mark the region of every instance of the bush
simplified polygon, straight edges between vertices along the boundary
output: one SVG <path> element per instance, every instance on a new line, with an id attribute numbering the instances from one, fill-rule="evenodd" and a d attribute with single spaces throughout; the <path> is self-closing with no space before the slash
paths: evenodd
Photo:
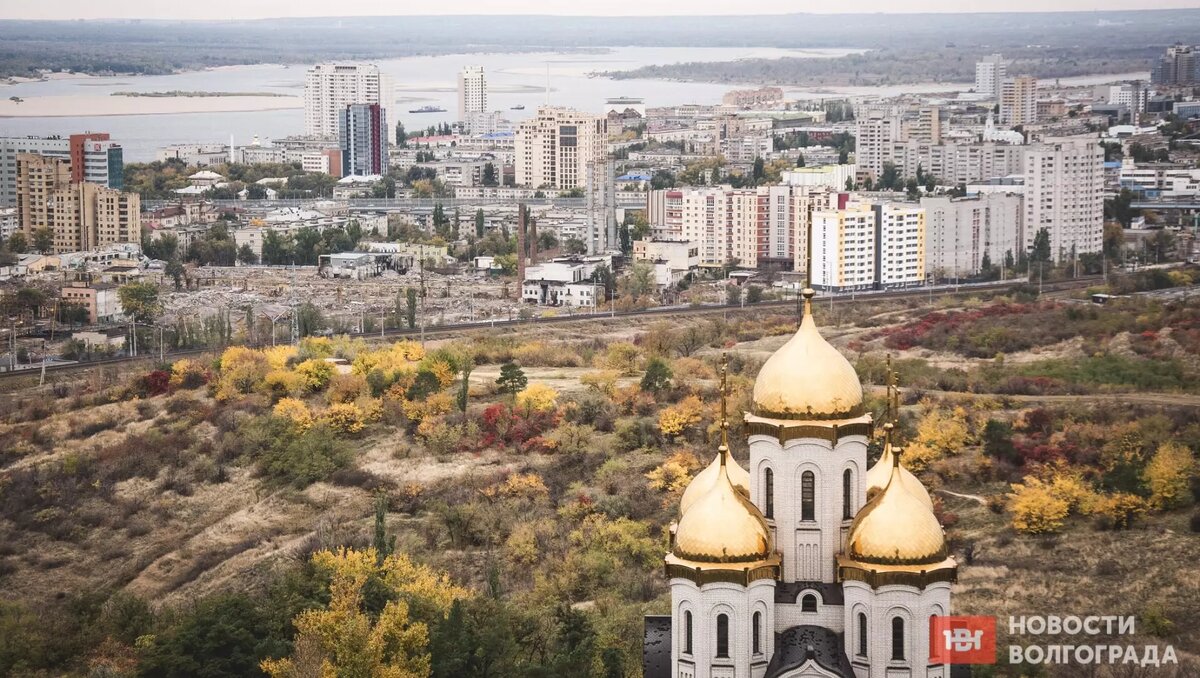
<path id="1" fill-rule="evenodd" d="M 272 418 L 262 425 L 261 434 L 265 434 L 258 443 L 259 449 L 255 451 L 260 473 L 270 478 L 301 488 L 330 476 L 334 471 L 347 465 L 351 455 L 328 427 L 319 425 L 303 431 L 288 421 Z"/>
<path id="2" fill-rule="evenodd" d="M 326 410 L 324 417 L 331 429 L 337 432 L 345 434 L 354 434 L 362 431 L 365 425 L 363 412 L 358 406 L 352 403 L 335 403 Z"/>
<path id="3" fill-rule="evenodd" d="M 1200 511 L 1196 512 L 1198 513 L 1193 514 L 1190 520 L 1190 527 L 1191 531 L 1196 533 L 1200 533 Z"/>

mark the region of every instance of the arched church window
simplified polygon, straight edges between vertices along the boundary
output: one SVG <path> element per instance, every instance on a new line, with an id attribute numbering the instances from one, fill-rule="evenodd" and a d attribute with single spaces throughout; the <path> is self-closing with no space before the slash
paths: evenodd
<path id="1" fill-rule="evenodd" d="M 801 520 L 808 521 L 815 520 L 815 479 L 814 474 L 810 471 L 806 471 L 802 474 L 801 491 Z"/>
<path id="2" fill-rule="evenodd" d="M 753 614 L 752 642 L 753 652 L 754 654 L 758 654 L 762 652 L 761 647 L 761 620 L 762 616 L 761 612 L 757 611 Z"/>
<path id="3" fill-rule="evenodd" d="M 858 630 L 858 640 L 857 655 L 865 657 L 867 654 L 867 619 L 866 614 L 861 612 L 857 614 Z"/>
<path id="4" fill-rule="evenodd" d="M 686 654 L 692 654 L 693 638 L 693 621 L 691 611 L 684 611 L 684 647 L 683 652 Z"/>
<path id="5" fill-rule="evenodd" d="M 846 469 L 843 474 L 843 519 L 848 519 L 852 518 L 852 470 Z"/>
<path id="6" fill-rule="evenodd" d="M 765 510 L 764 513 L 766 518 L 773 519 L 774 508 L 773 485 L 773 470 L 769 468 L 765 470 L 764 485 L 765 498 L 764 505 Z"/>
<path id="7" fill-rule="evenodd" d="M 905 641 L 905 626 L 903 618 L 897 616 L 892 618 L 892 660 L 901 660 L 905 659 L 905 649 L 904 645 Z"/>
<path id="8" fill-rule="evenodd" d="M 805 594 L 801 600 L 801 612 L 817 612 L 817 607 L 818 603 L 817 598 L 814 594 Z"/>
<path id="9" fill-rule="evenodd" d="M 729 658 L 729 617 L 725 614 L 718 614 L 716 621 L 717 640 L 716 647 L 716 656 L 719 658 Z"/>

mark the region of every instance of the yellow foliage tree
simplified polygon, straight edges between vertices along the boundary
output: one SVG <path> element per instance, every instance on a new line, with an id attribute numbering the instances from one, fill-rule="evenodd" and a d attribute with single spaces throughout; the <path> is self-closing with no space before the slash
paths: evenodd
<path id="1" fill-rule="evenodd" d="M 358 374 L 337 374 L 330 379 L 326 394 L 326 399 L 330 404 L 352 402 L 361 396 L 370 392 L 365 378 Z"/>
<path id="2" fill-rule="evenodd" d="M 285 368 L 273 369 L 264 376 L 262 387 L 266 393 L 276 397 L 284 397 L 302 394 L 306 389 L 306 382 L 303 376 Z"/>
<path id="3" fill-rule="evenodd" d="M 683 492 L 691 478 L 691 474 L 699 465 L 698 461 L 695 456 L 689 452 L 680 451 L 671 455 L 658 467 L 645 474 L 652 488 L 672 495 Z"/>
<path id="4" fill-rule="evenodd" d="M 306 359 L 321 359 L 334 356 L 334 349 L 332 340 L 326 337 L 307 337 L 300 340 L 298 350 L 298 355 Z"/>
<path id="5" fill-rule="evenodd" d="M 262 382 L 269 370 L 268 362 L 261 352 L 244 347 L 234 346 L 225 350 L 220 359 L 220 377 L 215 394 L 217 400 L 224 401 L 239 395 L 253 392 Z"/>
<path id="6" fill-rule="evenodd" d="M 692 395 L 682 399 L 679 403 L 661 410 L 659 414 L 659 427 L 662 433 L 669 438 L 673 438 L 684 432 L 687 428 L 700 422 L 703 411 L 703 404 L 697 396 Z"/>
<path id="7" fill-rule="evenodd" d="M 451 396 L 445 393 L 437 393 L 430 396 L 423 401 L 401 399 L 402 409 L 408 421 L 420 424 L 426 417 L 449 413 L 453 408 L 453 402 Z"/>
<path id="8" fill-rule="evenodd" d="M 194 387 L 203 383 L 204 369 L 200 364 L 188 359 L 181 359 L 173 362 L 169 384 L 172 389 L 176 389 L 186 387 Z"/>
<path id="9" fill-rule="evenodd" d="M 448 361 L 440 360 L 431 360 L 428 365 L 428 369 L 434 374 L 442 388 L 446 388 L 455 382 L 457 373 L 453 366 Z"/>
<path id="10" fill-rule="evenodd" d="M 297 365 L 295 371 L 303 378 L 305 386 L 309 391 L 315 392 L 324 389 L 332 378 L 335 372 L 333 365 L 321 359 L 308 359 Z"/>
<path id="11" fill-rule="evenodd" d="M 557 406 L 558 391 L 547 385 L 539 382 L 535 382 L 530 384 L 516 395 L 515 400 L 517 406 L 528 411 L 551 411 Z"/>
<path id="12" fill-rule="evenodd" d="M 602 394 L 610 397 L 615 393 L 617 381 L 620 376 L 619 372 L 615 370 L 600 370 L 583 374 L 580 378 L 581 383 L 585 386 Z"/>
<path id="13" fill-rule="evenodd" d="M 289 360 L 298 356 L 299 351 L 296 346 L 288 345 L 271 346 L 262 350 L 272 370 L 282 370 L 286 368 Z"/>
<path id="14" fill-rule="evenodd" d="M 278 401 L 273 410 L 274 416 L 284 418 L 293 422 L 299 429 L 304 430 L 309 429 L 314 422 L 312 414 L 307 405 L 301 400 L 294 398 L 286 397 Z"/>
<path id="15" fill-rule="evenodd" d="M 365 425 L 364 417 L 362 412 L 354 403 L 337 403 L 329 407 L 323 415 L 332 430 L 343 433 L 352 434 L 362 431 Z"/>
<path id="16" fill-rule="evenodd" d="M 1013 492 L 1008 495 L 1013 527 L 1022 533 L 1037 534 L 1055 532 L 1062 527 L 1064 519 L 1068 516 L 1070 508 L 1069 502 L 1056 494 L 1052 486 L 1033 476 L 1027 476 L 1022 484 L 1012 484 Z"/>
<path id="17" fill-rule="evenodd" d="M 616 371 L 622 375 L 629 376 L 636 374 L 641 370 L 641 350 L 633 344 L 628 342 L 615 342 L 608 345 L 604 352 L 596 355 L 594 361 L 596 368 Z"/>
<path id="18" fill-rule="evenodd" d="M 1129 493 L 1118 492 L 1102 498 L 1098 503 L 1096 511 L 1110 520 L 1114 529 L 1129 529 L 1138 517 L 1148 512 L 1149 504 L 1145 499 Z"/>
<path id="19" fill-rule="evenodd" d="M 1173 441 L 1168 441 L 1159 446 L 1144 471 L 1144 479 L 1151 492 L 1151 504 L 1159 510 L 1174 508 L 1187 504 L 1190 500 L 1189 479 L 1197 473 L 1197 463 L 1191 451 L 1185 446 Z"/>
<path id="20" fill-rule="evenodd" d="M 313 555 L 313 565 L 331 575 L 329 606 L 323 609 L 307 610 L 299 614 L 293 623 L 298 630 L 293 657 L 263 661 L 260 668 L 274 678 L 357 676 L 365 678 L 424 678 L 430 674 L 430 657 L 428 653 L 428 626 L 421 619 L 437 620 L 444 617 L 453 601 L 468 596 L 465 590 L 452 584 L 447 575 L 437 573 L 425 566 L 416 564 L 403 554 L 394 554 L 381 560 L 374 549 L 341 549 L 337 552 L 323 551 Z M 363 608 L 363 589 L 370 580 L 375 580 L 399 599 L 387 602 L 377 619 L 372 619 Z"/>
<path id="21" fill-rule="evenodd" d="M 914 470 L 919 470 L 931 463 L 948 455 L 957 454 L 970 440 L 966 411 L 961 406 L 948 411 L 926 403 L 926 412 L 917 426 L 917 437 L 907 448 L 904 456 L 905 464 Z"/>

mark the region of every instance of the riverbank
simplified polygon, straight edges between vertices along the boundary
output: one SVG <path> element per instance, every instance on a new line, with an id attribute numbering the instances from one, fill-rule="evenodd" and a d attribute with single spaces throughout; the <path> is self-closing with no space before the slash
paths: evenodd
<path id="1" fill-rule="evenodd" d="M 290 95 L 174 96 L 115 96 L 102 95 L 71 95 L 23 97 L 20 102 L 4 99 L 0 100 L 0 118 L 41 118 L 95 116 L 122 116 L 245 112 L 254 112 L 303 108 L 303 97 Z"/>

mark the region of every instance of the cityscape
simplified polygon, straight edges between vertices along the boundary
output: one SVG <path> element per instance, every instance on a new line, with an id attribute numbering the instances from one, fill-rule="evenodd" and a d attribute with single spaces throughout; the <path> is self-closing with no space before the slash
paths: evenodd
<path id="1" fill-rule="evenodd" d="M 178 15 L 0 14 L 0 188 L 0 676 L 595 676 L 605 678 L 1184 678 L 1199 675 L 1200 420 L 1200 10 L 1029 8 L 974 15 L 932 1 L 879 14 L 771 14 L 627 16 L 609 6 L 585 16 L 530 15 L 319 18 L 322 14 L 212 21 Z"/>

